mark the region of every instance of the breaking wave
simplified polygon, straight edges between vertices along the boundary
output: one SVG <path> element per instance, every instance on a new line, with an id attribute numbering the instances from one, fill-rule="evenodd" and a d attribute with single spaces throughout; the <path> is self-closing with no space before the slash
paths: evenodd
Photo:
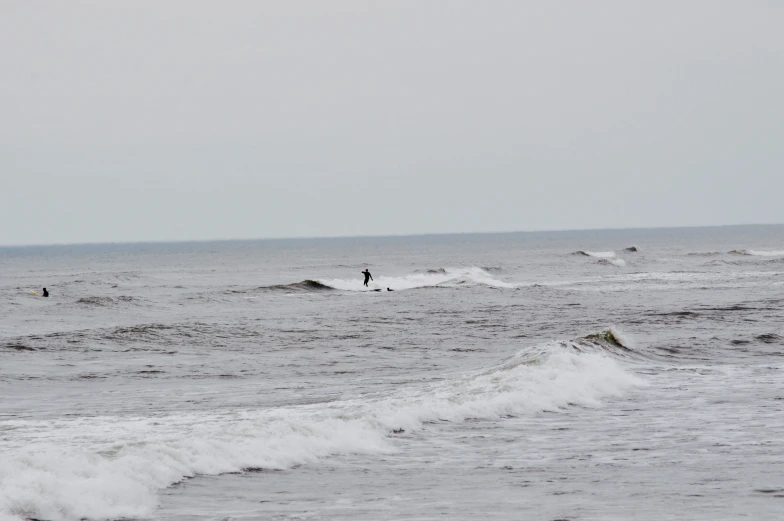
<path id="1" fill-rule="evenodd" d="M 588 256 L 598 258 L 612 258 L 616 257 L 615 251 L 610 251 L 596 252 L 580 250 L 573 254 Z"/>
<path id="2" fill-rule="evenodd" d="M 398 277 L 377 276 L 365 287 L 361 276 L 351 279 L 332 279 L 304 280 L 300 282 L 259 287 L 254 290 L 229 290 L 228 293 L 246 293 L 250 291 L 310 292 L 339 290 L 346 291 L 378 291 L 387 289 L 398 290 L 440 286 L 445 287 L 454 287 L 464 285 L 484 285 L 501 288 L 514 288 L 518 286 L 493 278 L 485 268 L 466 268 L 450 269 L 442 268 L 425 270 Z"/>
<path id="3" fill-rule="evenodd" d="M 564 343 L 553 342 L 526 349 L 497 366 L 433 384 L 401 388 L 391 395 L 367 395 L 351 400 L 255 410 L 229 410 L 218 413 L 182 413 L 152 418 L 111 416 L 52 420 L 4 420 L 0 428 L 14 428 L 17 445 L 5 444 L 0 455 L 0 520 L 29 517 L 64 520 L 148 517 L 155 511 L 157 491 L 190 476 L 258 469 L 286 469 L 343 454 L 382 454 L 396 451 L 391 439 L 396 435 L 439 428 L 428 423 L 473 420 L 498 421 L 506 417 L 531 415 L 543 411 L 567 413 L 571 405 L 598 406 L 605 397 L 618 395 L 645 383 L 622 367 L 612 352 L 626 349 L 618 334 L 606 332 Z"/>
<path id="4" fill-rule="evenodd" d="M 598 260 L 600 264 L 616 266 L 617 267 L 625 267 L 627 262 L 622 259 L 618 258 L 602 258 Z"/>
<path id="5" fill-rule="evenodd" d="M 592 251 L 581 250 L 574 252 L 574 255 L 579 255 L 586 256 L 598 259 L 599 264 L 615 266 L 616 267 L 626 267 L 626 261 L 616 257 L 616 253 L 613 251 L 602 251 L 596 252 Z M 625 251 L 630 252 L 636 252 L 638 251 L 636 247 L 633 246 L 625 249 Z"/>
<path id="6" fill-rule="evenodd" d="M 759 256 L 767 257 L 776 256 L 784 256 L 784 250 L 770 251 L 766 251 L 746 249 L 737 249 L 729 252 L 729 253 L 738 255 Z"/>
<path id="7" fill-rule="evenodd" d="M 463 285 L 484 285 L 499 288 L 515 288 L 514 284 L 507 283 L 494 278 L 486 270 L 476 267 L 469 268 L 442 268 L 428 271 L 424 273 L 414 273 L 399 277 L 376 276 L 367 289 L 363 284 L 363 280 L 359 276 L 355 279 L 319 279 L 318 283 L 331 288 L 347 291 L 364 291 L 389 288 L 393 290 L 401 290 L 436 286 L 447 287 L 455 287 Z"/>

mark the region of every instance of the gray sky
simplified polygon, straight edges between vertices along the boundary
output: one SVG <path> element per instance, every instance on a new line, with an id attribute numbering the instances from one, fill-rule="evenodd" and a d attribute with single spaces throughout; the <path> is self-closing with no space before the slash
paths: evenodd
<path id="1" fill-rule="evenodd" d="M 0 0 L 0 244 L 463 232 L 784 222 L 784 3 L 776 1 L 366 1 L 75 1 Z"/>

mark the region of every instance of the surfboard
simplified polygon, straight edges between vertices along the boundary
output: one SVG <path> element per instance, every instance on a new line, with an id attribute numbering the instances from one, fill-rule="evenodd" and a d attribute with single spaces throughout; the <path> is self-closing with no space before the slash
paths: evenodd
<path id="1" fill-rule="evenodd" d="M 37 296 L 39 294 L 35 291 L 31 291 L 32 294 Z"/>

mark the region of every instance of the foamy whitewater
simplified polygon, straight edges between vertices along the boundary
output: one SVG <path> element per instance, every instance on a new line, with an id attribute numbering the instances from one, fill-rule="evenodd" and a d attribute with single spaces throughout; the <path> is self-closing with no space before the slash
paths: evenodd
<path id="1" fill-rule="evenodd" d="M 784 511 L 784 357 L 784 263 L 784 226 L 380 238 L 13 248 L 0 248 L 0 516 L 1 521 L 37 520 L 480 519 L 778 519 Z M 375 278 L 365 288 L 360 272 L 367 267 Z M 45 285 L 52 296 L 38 296 Z"/>

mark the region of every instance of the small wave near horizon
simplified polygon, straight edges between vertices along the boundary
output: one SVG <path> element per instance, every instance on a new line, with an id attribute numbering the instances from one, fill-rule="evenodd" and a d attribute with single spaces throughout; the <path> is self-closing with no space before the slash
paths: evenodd
<path id="1" fill-rule="evenodd" d="M 737 255 L 755 256 L 764 257 L 777 257 L 784 256 L 784 250 L 778 250 L 768 251 L 748 249 L 736 249 L 729 252 L 729 253 Z"/>

